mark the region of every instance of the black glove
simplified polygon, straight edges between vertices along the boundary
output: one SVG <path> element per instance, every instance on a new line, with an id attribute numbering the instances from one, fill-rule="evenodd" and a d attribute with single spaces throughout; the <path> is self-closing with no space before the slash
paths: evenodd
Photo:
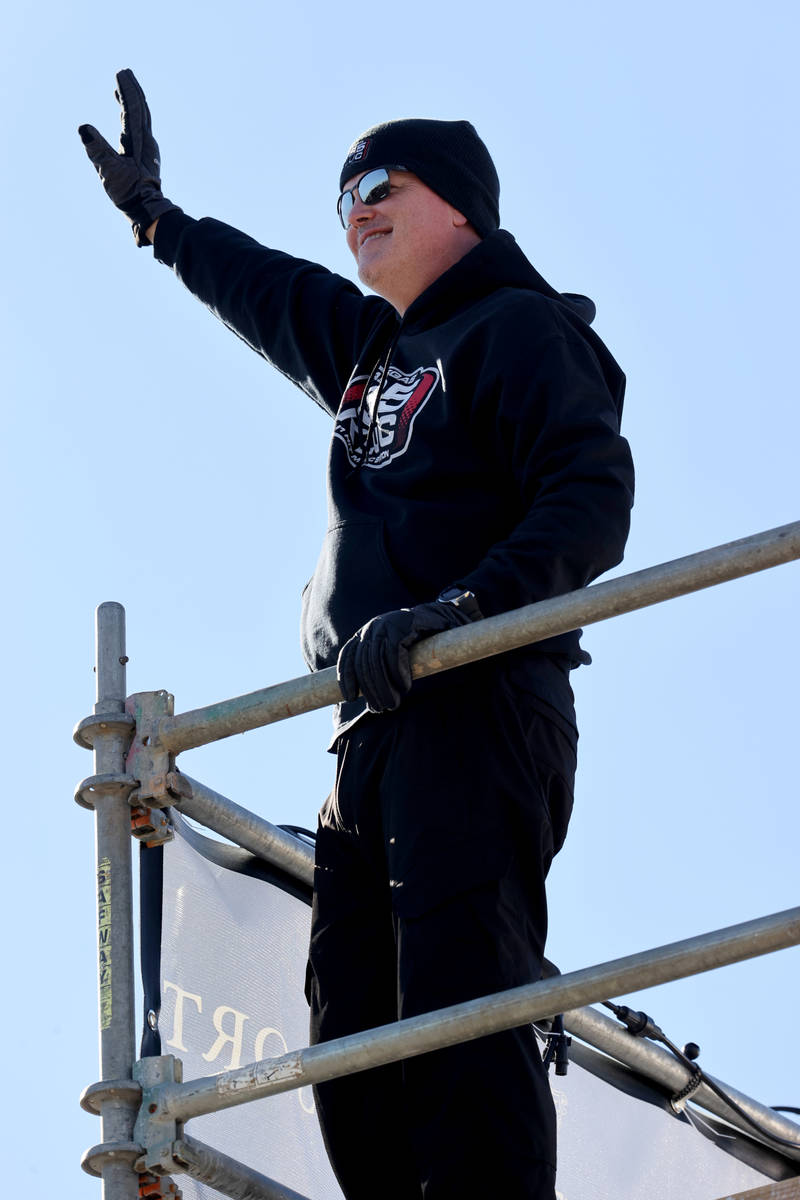
<path id="1" fill-rule="evenodd" d="M 375 713 L 396 709 L 413 684 L 408 650 L 424 637 L 480 619 L 482 614 L 472 593 L 459 594 L 459 589 L 451 589 L 454 597 L 390 612 L 372 619 L 345 643 L 340 652 L 337 664 L 337 678 L 345 700 L 355 700 L 360 693 L 366 698 L 368 710 Z"/>
<path id="2" fill-rule="evenodd" d="M 92 125 L 79 126 L 79 135 L 110 199 L 130 220 L 137 245 L 141 247 L 150 245 L 144 233 L 156 219 L 177 207 L 161 194 L 159 149 L 151 130 L 151 117 L 144 93 L 131 70 L 125 68 L 116 75 L 116 97 L 121 106 L 120 153 L 116 151 Z"/>

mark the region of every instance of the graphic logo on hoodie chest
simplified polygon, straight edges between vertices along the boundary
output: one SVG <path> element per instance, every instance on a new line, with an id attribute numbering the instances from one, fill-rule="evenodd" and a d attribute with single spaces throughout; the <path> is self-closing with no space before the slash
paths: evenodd
<path id="1" fill-rule="evenodd" d="M 438 368 L 421 367 L 410 373 L 405 373 L 390 365 L 386 385 L 382 386 L 382 368 L 370 376 L 360 376 L 352 380 L 342 400 L 334 430 L 334 437 L 343 442 L 349 463 L 354 467 L 360 465 L 376 469 L 382 468 L 406 452 L 410 445 L 415 419 L 435 390 L 440 378 Z"/>

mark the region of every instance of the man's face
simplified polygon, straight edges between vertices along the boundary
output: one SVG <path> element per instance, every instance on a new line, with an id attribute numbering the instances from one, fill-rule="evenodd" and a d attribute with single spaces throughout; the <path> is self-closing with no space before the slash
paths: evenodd
<path id="1" fill-rule="evenodd" d="M 386 198 L 373 205 L 365 205 L 356 194 L 348 220 L 346 236 L 348 245 L 357 262 L 359 280 L 393 304 L 400 314 L 437 278 L 464 255 L 480 239 L 461 214 L 410 172 L 389 170 L 391 190 Z M 367 172 L 363 171 L 347 180 L 344 190 L 352 189 Z"/>

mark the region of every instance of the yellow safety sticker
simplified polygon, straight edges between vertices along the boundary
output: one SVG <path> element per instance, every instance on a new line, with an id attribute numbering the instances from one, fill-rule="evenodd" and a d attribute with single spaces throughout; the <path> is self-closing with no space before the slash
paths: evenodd
<path id="1" fill-rule="evenodd" d="M 106 1030 L 111 1025 L 112 1011 L 112 956 L 111 923 L 112 888 L 110 859 L 105 857 L 99 861 L 97 878 L 98 918 L 99 1010 L 101 1031 Z"/>

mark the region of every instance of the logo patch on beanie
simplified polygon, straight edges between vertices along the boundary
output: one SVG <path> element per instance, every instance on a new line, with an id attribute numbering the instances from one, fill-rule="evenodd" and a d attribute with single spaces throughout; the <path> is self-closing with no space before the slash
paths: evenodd
<path id="1" fill-rule="evenodd" d="M 367 155 L 373 138 L 362 138 L 355 142 L 351 147 L 345 162 L 345 167 L 361 162 Z"/>

